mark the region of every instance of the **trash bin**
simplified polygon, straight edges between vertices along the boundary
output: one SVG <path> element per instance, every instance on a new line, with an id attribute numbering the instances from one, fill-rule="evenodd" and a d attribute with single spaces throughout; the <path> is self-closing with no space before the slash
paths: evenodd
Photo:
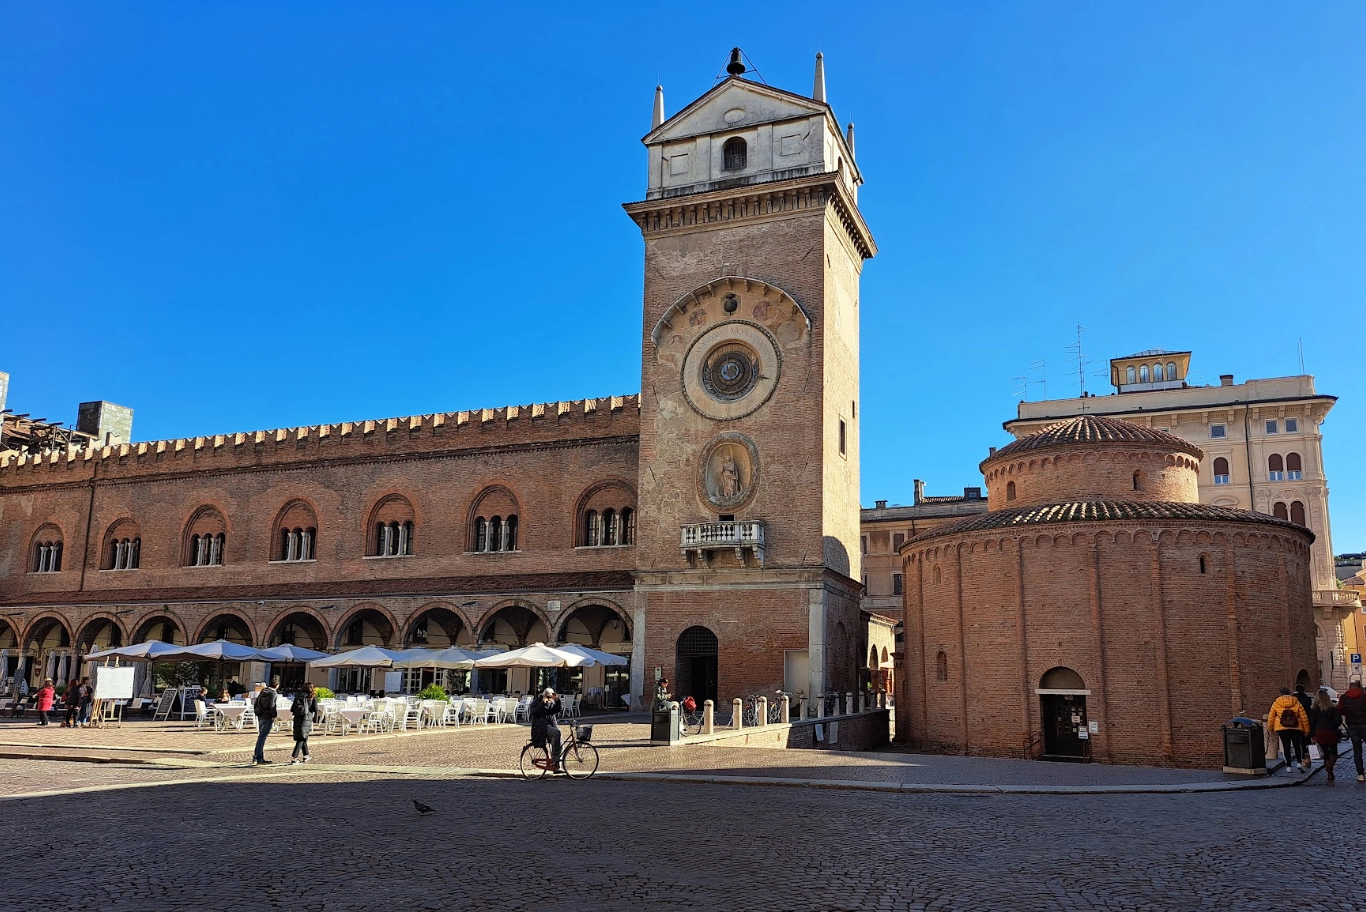
<path id="1" fill-rule="evenodd" d="M 1255 720 L 1238 716 L 1221 727 L 1224 741 L 1224 772 L 1245 775 L 1267 775 L 1266 751 L 1262 724 Z"/>
<path id="2" fill-rule="evenodd" d="M 651 731 L 650 740 L 652 745 L 670 745 L 679 742 L 679 704 L 675 702 L 669 702 L 661 707 L 657 707 L 652 713 Z"/>

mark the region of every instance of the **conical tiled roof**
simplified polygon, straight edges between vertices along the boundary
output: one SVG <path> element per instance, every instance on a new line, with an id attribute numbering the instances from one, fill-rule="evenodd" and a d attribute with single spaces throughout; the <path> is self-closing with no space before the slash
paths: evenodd
<path id="1" fill-rule="evenodd" d="M 1116 418 L 1088 414 L 1061 421 L 1015 441 L 1000 449 L 983 463 L 1001 458 L 1047 448 L 1099 443 L 1134 444 L 1145 445 L 1188 453 L 1200 460 L 1205 455 L 1199 447 L 1173 434 Z"/>

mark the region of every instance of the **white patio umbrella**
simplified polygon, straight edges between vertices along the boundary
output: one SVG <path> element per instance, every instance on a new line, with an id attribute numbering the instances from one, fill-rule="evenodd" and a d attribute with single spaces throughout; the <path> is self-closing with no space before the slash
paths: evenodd
<path id="1" fill-rule="evenodd" d="M 327 653 L 300 647 L 290 644 L 283 644 L 279 646 L 260 649 L 259 653 L 262 661 L 286 663 L 309 663 L 327 657 Z"/>
<path id="2" fill-rule="evenodd" d="M 594 664 L 593 660 L 583 655 L 547 646 L 542 643 L 536 643 L 530 646 L 480 658 L 473 662 L 473 668 L 480 669 L 523 667 L 550 668 L 588 666 Z"/>
<path id="3" fill-rule="evenodd" d="M 400 662 L 396 662 L 394 666 L 404 668 L 423 667 L 468 670 L 473 668 L 476 661 L 497 654 L 489 652 L 476 652 L 453 646 L 439 650 L 423 649 L 412 649 L 405 651 L 410 655 Z"/>
<path id="4" fill-rule="evenodd" d="M 168 655 L 174 653 L 183 648 L 163 641 L 149 641 L 141 643 L 98 651 L 87 654 L 86 660 L 113 657 L 118 657 L 130 659 L 141 659 L 147 661 L 162 661 L 162 655 Z"/>
<path id="5" fill-rule="evenodd" d="M 593 664 L 605 666 L 625 666 L 629 664 L 629 657 L 605 652 L 577 644 L 562 644 L 555 648 L 561 651 L 576 653 L 590 659 Z"/>
<path id="6" fill-rule="evenodd" d="M 314 660 L 310 660 L 308 664 L 315 668 L 365 667 L 370 668 L 382 667 L 386 668 L 394 666 L 396 661 L 401 661 L 404 655 L 403 651 L 386 649 L 374 646 L 365 646 L 360 648 Z"/>

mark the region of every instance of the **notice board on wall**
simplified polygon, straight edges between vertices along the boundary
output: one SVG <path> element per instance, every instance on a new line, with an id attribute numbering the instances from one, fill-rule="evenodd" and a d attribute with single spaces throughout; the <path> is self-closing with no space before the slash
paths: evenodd
<path id="1" fill-rule="evenodd" d="M 94 677 L 94 700 L 108 700 L 129 699 L 133 696 L 134 680 L 134 667 L 130 665 L 124 666 L 97 666 L 93 667 Z"/>

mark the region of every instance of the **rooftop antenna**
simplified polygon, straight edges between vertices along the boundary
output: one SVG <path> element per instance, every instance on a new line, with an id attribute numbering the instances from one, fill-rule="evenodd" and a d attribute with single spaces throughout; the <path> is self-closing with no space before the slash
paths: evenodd
<path id="1" fill-rule="evenodd" d="M 1297 341 L 1299 360 L 1300 376 L 1306 374 L 1304 360 L 1303 341 L 1301 336 Z"/>
<path id="2" fill-rule="evenodd" d="M 1047 401 L 1046 370 L 1046 361 L 1042 359 L 1030 363 L 1030 370 L 1039 370 L 1039 380 L 1033 381 L 1041 386 L 1041 398 Z"/>
<path id="3" fill-rule="evenodd" d="M 1077 367 L 1079 387 L 1079 397 L 1085 398 L 1086 394 L 1085 385 L 1085 370 L 1087 363 L 1084 353 L 1082 335 L 1087 329 L 1078 323 L 1076 327 L 1077 341 L 1073 344 L 1069 344 L 1066 348 L 1070 351 L 1075 349 L 1075 353 L 1070 360 L 1077 362 Z"/>
<path id="4" fill-rule="evenodd" d="M 1012 395 L 1023 401 L 1027 400 L 1028 386 L 1027 376 L 1022 375 L 1011 378 L 1013 382 Z"/>

